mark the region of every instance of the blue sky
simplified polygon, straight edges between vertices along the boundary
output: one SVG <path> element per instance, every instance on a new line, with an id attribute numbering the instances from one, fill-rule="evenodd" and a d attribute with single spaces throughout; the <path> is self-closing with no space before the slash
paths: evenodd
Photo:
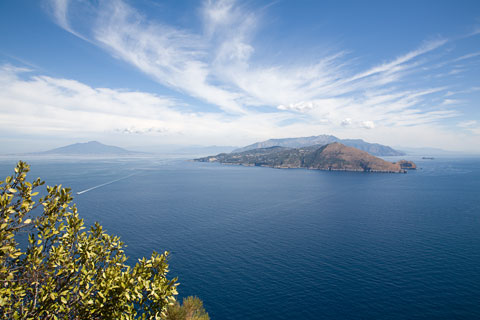
<path id="1" fill-rule="evenodd" d="M 63 0 L 37 1 L 0 1 L 0 146 L 7 152 L 35 151 L 81 141 L 95 140 L 126 147 L 146 147 L 165 145 L 244 145 L 271 138 L 332 134 L 342 138 L 358 138 L 394 146 L 431 147 L 480 153 L 480 2 L 476 1 L 171 1 L 83 1 Z"/>

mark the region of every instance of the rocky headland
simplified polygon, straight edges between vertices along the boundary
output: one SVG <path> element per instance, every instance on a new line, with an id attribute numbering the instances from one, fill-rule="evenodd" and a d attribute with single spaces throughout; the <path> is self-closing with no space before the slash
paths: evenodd
<path id="1" fill-rule="evenodd" d="M 291 148 L 278 146 L 266 148 L 260 148 L 241 152 L 223 153 L 213 156 L 195 159 L 195 161 L 206 162 L 217 162 L 225 164 L 232 164 L 250 166 L 257 166 L 277 168 L 301 168 L 323 170 L 342 171 L 380 172 L 403 173 L 411 169 L 416 169 L 416 164 L 410 161 L 403 160 L 393 163 L 374 156 L 366 152 L 353 147 L 349 147 L 337 142 L 325 145 L 319 146 L 311 146 L 299 148 Z"/>

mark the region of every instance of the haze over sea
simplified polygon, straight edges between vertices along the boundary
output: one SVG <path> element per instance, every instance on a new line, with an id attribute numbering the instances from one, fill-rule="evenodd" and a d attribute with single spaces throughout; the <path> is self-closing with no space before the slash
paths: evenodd
<path id="1" fill-rule="evenodd" d="M 480 158 L 438 158 L 427 160 L 412 158 L 420 169 L 404 174 L 384 174 L 345 172 L 328 172 L 298 169 L 276 169 L 189 162 L 182 159 L 129 158 L 111 159 L 37 158 L 27 159 L 32 168 L 30 178 L 42 177 L 48 185 L 61 184 L 71 187 L 75 193 L 75 201 L 88 226 L 98 220 L 109 233 L 119 235 L 128 246 L 126 250 L 132 263 L 138 258 L 151 255 L 152 250 L 170 250 L 171 277 L 179 276 L 181 296 L 196 295 L 202 299 L 212 319 L 479 319 L 480 312 Z M 0 159 L 0 171 L 2 178 L 11 173 L 18 158 L 4 157 Z"/>

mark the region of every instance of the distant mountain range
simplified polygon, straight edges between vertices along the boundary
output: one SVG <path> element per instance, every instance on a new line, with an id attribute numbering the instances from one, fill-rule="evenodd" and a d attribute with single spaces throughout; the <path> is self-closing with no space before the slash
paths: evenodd
<path id="1" fill-rule="evenodd" d="M 258 166 L 278 168 L 301 168 L 325 170 L 346 171 L 381 172 L 406 172 L 405 169 L 417 169 L 413 162 L 404 160 L 394 163 L 385 161 L 366 152 L 353 147 L 346 146 L 337 142 L 325 145 L 320 145 L 297 148 L 293 148 L 276 146 L 264 148 L 260 148 L 234 153 L 223 153 L 213 156 L 195 159 L 195 161 L 206 162 L 218 162 L 226 164 L 236 164 L 248 166 Z"/>
<path id="2" fill-rule="evenodd" d="M 137 154 L 141 153 L 127 150 L 119 147 L 107 145 L 101 143 L 96 141 L 91 141 L 84 143 L 77 143 L 57 148 L 47 151 L 38 154 L 48 154 L 71 155 L 120 155 Z"/>
<path id="3" fill-rule="evenodd" d="M 376 156 L 402 156 L 406 153 L 394 149 L 390 147 L 375 143 L 370 143 L 366 142 L 361 139 L 340 139 L 331 135 L 320 135 L 318 136 L 302 137 L 296 138 L 274 139 L 270 139 L 265 141 L 252 144 L 245 147 L 233 150 L 232 152 L 236 153 L 261 148 L 267 148 L 276 146 L 294 148 L 300 148 L 315 145 L 324 145 L 336 142 L 365 151 Z"/>

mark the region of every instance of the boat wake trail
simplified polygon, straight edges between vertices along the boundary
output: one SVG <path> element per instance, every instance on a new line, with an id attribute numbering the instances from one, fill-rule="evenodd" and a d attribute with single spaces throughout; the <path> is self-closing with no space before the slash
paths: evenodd
<path id="1" fill-rule="evenodd" d="M 78 192 L 75 194 L 79 195 L 90 191 L 107 185 L 126 179 L 136 174 L 130 174 L 130 175 L 104 183 Z"/>

